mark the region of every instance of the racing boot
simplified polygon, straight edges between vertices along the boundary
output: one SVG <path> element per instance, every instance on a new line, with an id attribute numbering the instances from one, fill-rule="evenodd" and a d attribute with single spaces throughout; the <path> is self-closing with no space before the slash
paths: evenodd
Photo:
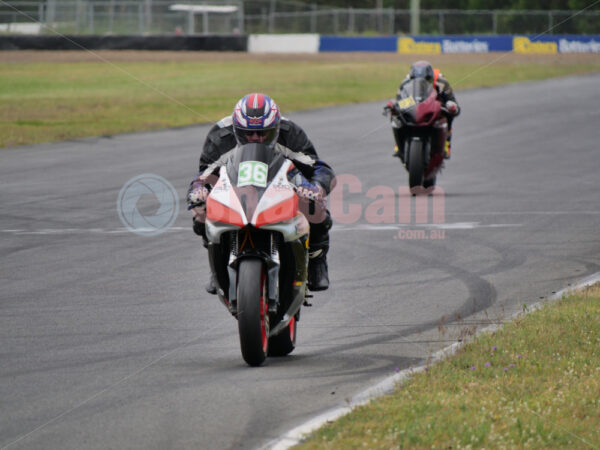
<path id="1" fill-rule="evenodd" d="M 399 158 L 404 164 L 404 158 L 403 151 L 399 151 L 401 150 L 399 149 L 404 147 L 404 139 L 405 139 L 403 135 L 400 131 L 400 129 L 392 127 L 392 131 L 393 129 L 394 139 L 395 143 L 393 156 Z"/>
<path id="2" fill-rule="evenodd" d="M 205 224 L 194 220 L 194 232 L 202 237 L 203 244 L 204 248 L 208 249 L 208 241 L 205 232 Z M 206 292 L 213 295 L 217 295 L 217 290 L 215 276 L 211 268 L 210 272 L 210 276 L 208 281 L 205 285 Z"/>
<path id="3" fill-rule="evenodd" d="M 217 289 L 215 280 L 215 276 L 211 271 L 210 277 L 208 281 L 205 285 L 205 289 L 207 293 L 214 295 L 218 294 L 217 293 Z"/>
<path id="4" fill-rule="evenodd" d="M 308 288 L 312 291 L 322 291 L 328 289 L 329 285 L 327 258 L 326 260 L 327 249 L 322 248 L 314 251 L 309 251 L 308 280 Z"/>
<path id="5" fill-rule="evenodd" d="M 326 256 L 329 249 L 329 230 L 332 226 L 332 219 L 329 211 L 326 211 L 326 215 L 323 221 L 319 223 L 310 223 L 308 278 L 307 286 L 310 291 L 320 291 L 328 289 L 329 285 L 328 269 Z"/>
<path id="6" fill-rule="evenodd" d="M 451 131 L 449 131 L 445 142 L 444 149 L 444 159 L 449 160 L 451 156 L 451 139 L 452 135 Z"/>

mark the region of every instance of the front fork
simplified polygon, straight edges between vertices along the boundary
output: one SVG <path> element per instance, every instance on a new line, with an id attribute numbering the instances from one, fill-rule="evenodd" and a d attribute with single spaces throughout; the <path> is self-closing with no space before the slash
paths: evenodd
<path id="1" fill-rule="evenodd" d="M 245 258 L 257 258 L 262 260 L 266 267 L 267 285 L 267 295 L 270 312 L 277 312 L 280 302 L 280 288 L 279 284 L 281 263 L 280 256 L 275 234 L 271 234 L 270 248 L 252 248 L 238 252 L 237 232 L 232 232 L 229 256 L 227 263 L 227 281 L 222 276 L 217 276 L 217 283 L 220 287 L 218 291 L 219 298 L 234 316 L 237 312 L 237 290 L 239 262 Z M 284 312 L 284 316 L 289 313 L 293 316 L 299 309 L 305 298 L 306 289 L 308 258 L 308 234 L 286 244 L 290 246 L 294 262 L 295 270 L 293 278 L 291 301 L 285 302 L 288 306 Z M 222 273 L 222 269 L 215 266 L 218 244 L 209 244 L 210 262 L 211 269 L 215 274 Z M 224 281 L 228 282 L 226 288 Z"/>

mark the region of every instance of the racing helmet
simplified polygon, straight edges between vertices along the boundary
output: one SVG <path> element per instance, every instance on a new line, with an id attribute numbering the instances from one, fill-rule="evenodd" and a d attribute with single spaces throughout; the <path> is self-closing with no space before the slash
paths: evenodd
<path id="1" fill-rule="evenodd" d="M 238 145 L 250 143 L 263 143 L 272 148 L 277 141 L 279 133 L 281 118 L 278 106 L 269 96 L 259 93 L 253 93 L 245 96 L 239 100 L 235 107 L 232 115 L 234 132 Z"/>
<path id="2" fill-rule="evenodd" d="M 409 73 L 409 79 L 426 79 L 429 83 L 433 83 L 434 77 L 434 71 L 432 65 L 427 61 L 422 60 L 416 62 L 412 64 Z"/>

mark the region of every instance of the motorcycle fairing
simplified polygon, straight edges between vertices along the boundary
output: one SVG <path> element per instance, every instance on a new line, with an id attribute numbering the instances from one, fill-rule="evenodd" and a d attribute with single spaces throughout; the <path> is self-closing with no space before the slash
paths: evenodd
<path id="1" fill-rule="evenodd" d="M 425 100 L 417 104 L 416 113 L 416 123 L 422 126 L 431 126 L 440 115 L 441 105 L 437 98 L 437 93 L 434 89 Z"/>
<path id="2" fill-rule="evenodd" d="M 207 201 L 206 233 L 209 241 L 215 243 L 220 243 L 221 235 L 225 232 L 235 230 L 247 225 L 248 221 L 246 215 L 237 195 L 232 194 L 232 186 L 225 166 L 220 168 L 219 179 L 209 195 Z"/>
<path id="3" fill-rule="evenodd" d="M 251 222 L 255 226 L 262 229 L 280 232 L 283 236 L 285 242 L 293 241 L 309 233 L 310 229 L 308 221 L 304 215 L 298 209 L 298 198 L 291 183 L 287 180 L 287 173 L 292 167 L 292 161 L 286 160 L 282 165 L 259 202 Z"/>
<path id="4" fill-rule="evenodd" d="M 282 319 L 269 333 L 269 337 L 280 333 L 297 314 L 305 298 L 307 274 L 309 222 L 298 209 L 298 199 L 293 185 L 288 179 L 288 173 L 293 167 L 293 163 L 261 144 L 249 144 L 236 149 L 229 158 L 225 166 L 221 166 L 219 179 L 208 198 L 206 226 L 211 263 L 221 251 L 226 259 L 220 259 L 222 266 L 212 268 L 215 273 L 226 268 L 227 274 L 223 280 L 218 275 L 219 297 L 232 314 L 236 315 L 237 287 L 237 267 L 240 260 L 247 257 L 258 257 L 265 262 L 267 277 L 267 297 L 278 305 L 282 294 L 280 290 L 284 289 L 284 301 L 278 314 Z M 240 184 L 240 165 L 246 163 L 265 163 L 268 167 L 266 187 L 259 183 L 248 185 L 244 176 Z M 294 266 L 288 267 L 282 276 L 285 284 L 283 288 L 279 286 L 281 264 L 279 250 L 286 252 Z M 226 232 L 227 239 L 221 239 Z"/>
<path id="5" fill-rule="evenodd" d="M 259 229 L 262 226 L 289 220 L 295 217 L 298 210 L 298 198 L 291 183 L 288 181 L 287 176 L 288 171 L 292 165 L 291 161 L 285 160 L 271 181 L 265 192 L 260 198 L 250 222 Z"/>
<path id="6" fill-rule="evenodd" d="M 407 98 L 412 96 L 416 103 L 420 103 L 429 97 L 431 93 L 435 91 L 433 84 L 422 78 L 416 78 L 407 82 L 403 87 L 401 91 L 401 98 Z"/>
<path id="7" fill-rule="evenodd" d="M 287 160 L 280 154 L 275 152 L 270 148 L 263 144 L 259 143 L 253 143 L 251 144 L 246 144 L 237 148 L 229 159 L 226 164 L 228 176 L 234 187 L 240 186 L 239 179 L 239 168 L 242 163 L 247 162 L 261 162 L 267 164 L 268 168 L 267 181 L 268 185 L 277 174 L 282 164 Z"/>
<path id="8" fill-rule="evenodd" d="M 437 92 L 434 90 L 430 90 L 428 96 L 417 102 L 412 95 L 398 100 L 398 103 L 400 111 L 397 122 L 395 123 L 396 127 L 409 126 L 426 127 L 434 125 L 440 115 L 441 105 L 437 98 Z"/>
<path id="9" fill-rule="evenodd" d="M 211 242 L 218 243 L 222 233 L 251 225 L 255 227 L 282 233 L 286 242 L 294 240 L 309 232 L 309 225 L 305 216 L 298 211 L 298 198 L 294 190 L 294 186 L 287 180 L 287 174 L 293 163 L 279 155 L 272 156 L 273 152 L 256 155 L 251 147 L 245 157 L 262 157 L 270 162 L 266 188 L 251 186 L 246 186 L 236 189 L 235 184 L 239 173 L 234 166 L 250 159 L 243 159 L 243 151 L 237 152 L 226 166 L 221 167 L 219 179 L 209 196 L 207 202 L 207 216 L 206 223 L 207 237 Z M 252 213 L 251 220 L 247 220 L 249 213 Z M 243 194 L 241 202 L 239 194 Z"/>

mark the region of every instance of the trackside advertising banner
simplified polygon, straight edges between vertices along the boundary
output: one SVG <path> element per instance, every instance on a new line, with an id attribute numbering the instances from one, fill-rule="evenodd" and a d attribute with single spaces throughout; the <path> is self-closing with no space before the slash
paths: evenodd
<path id="1" fill-rule="evenodd" d="M 594 53 L 600 53 L 600 36 L 556 35 L 535 36 L 521 35 L 499 35 L 497 36 L 436 36 L 360 37 L 321 36 L 320 41 L 319 51 L 323 52 L 342 51 L 395 51 L 401 54 L 411 54 L 420 55 L 450 53 L 477 53 L 500 52 L 512 52 L 520 54 Z"/>
<path id="2" fill-rule="evenodd" d="M 397 52 L 397 38 L 393 36 L 363 37 L 353 36 L 320 36 L 319 52 L 358 52 L 362 51 L 379 52 Z"/>

